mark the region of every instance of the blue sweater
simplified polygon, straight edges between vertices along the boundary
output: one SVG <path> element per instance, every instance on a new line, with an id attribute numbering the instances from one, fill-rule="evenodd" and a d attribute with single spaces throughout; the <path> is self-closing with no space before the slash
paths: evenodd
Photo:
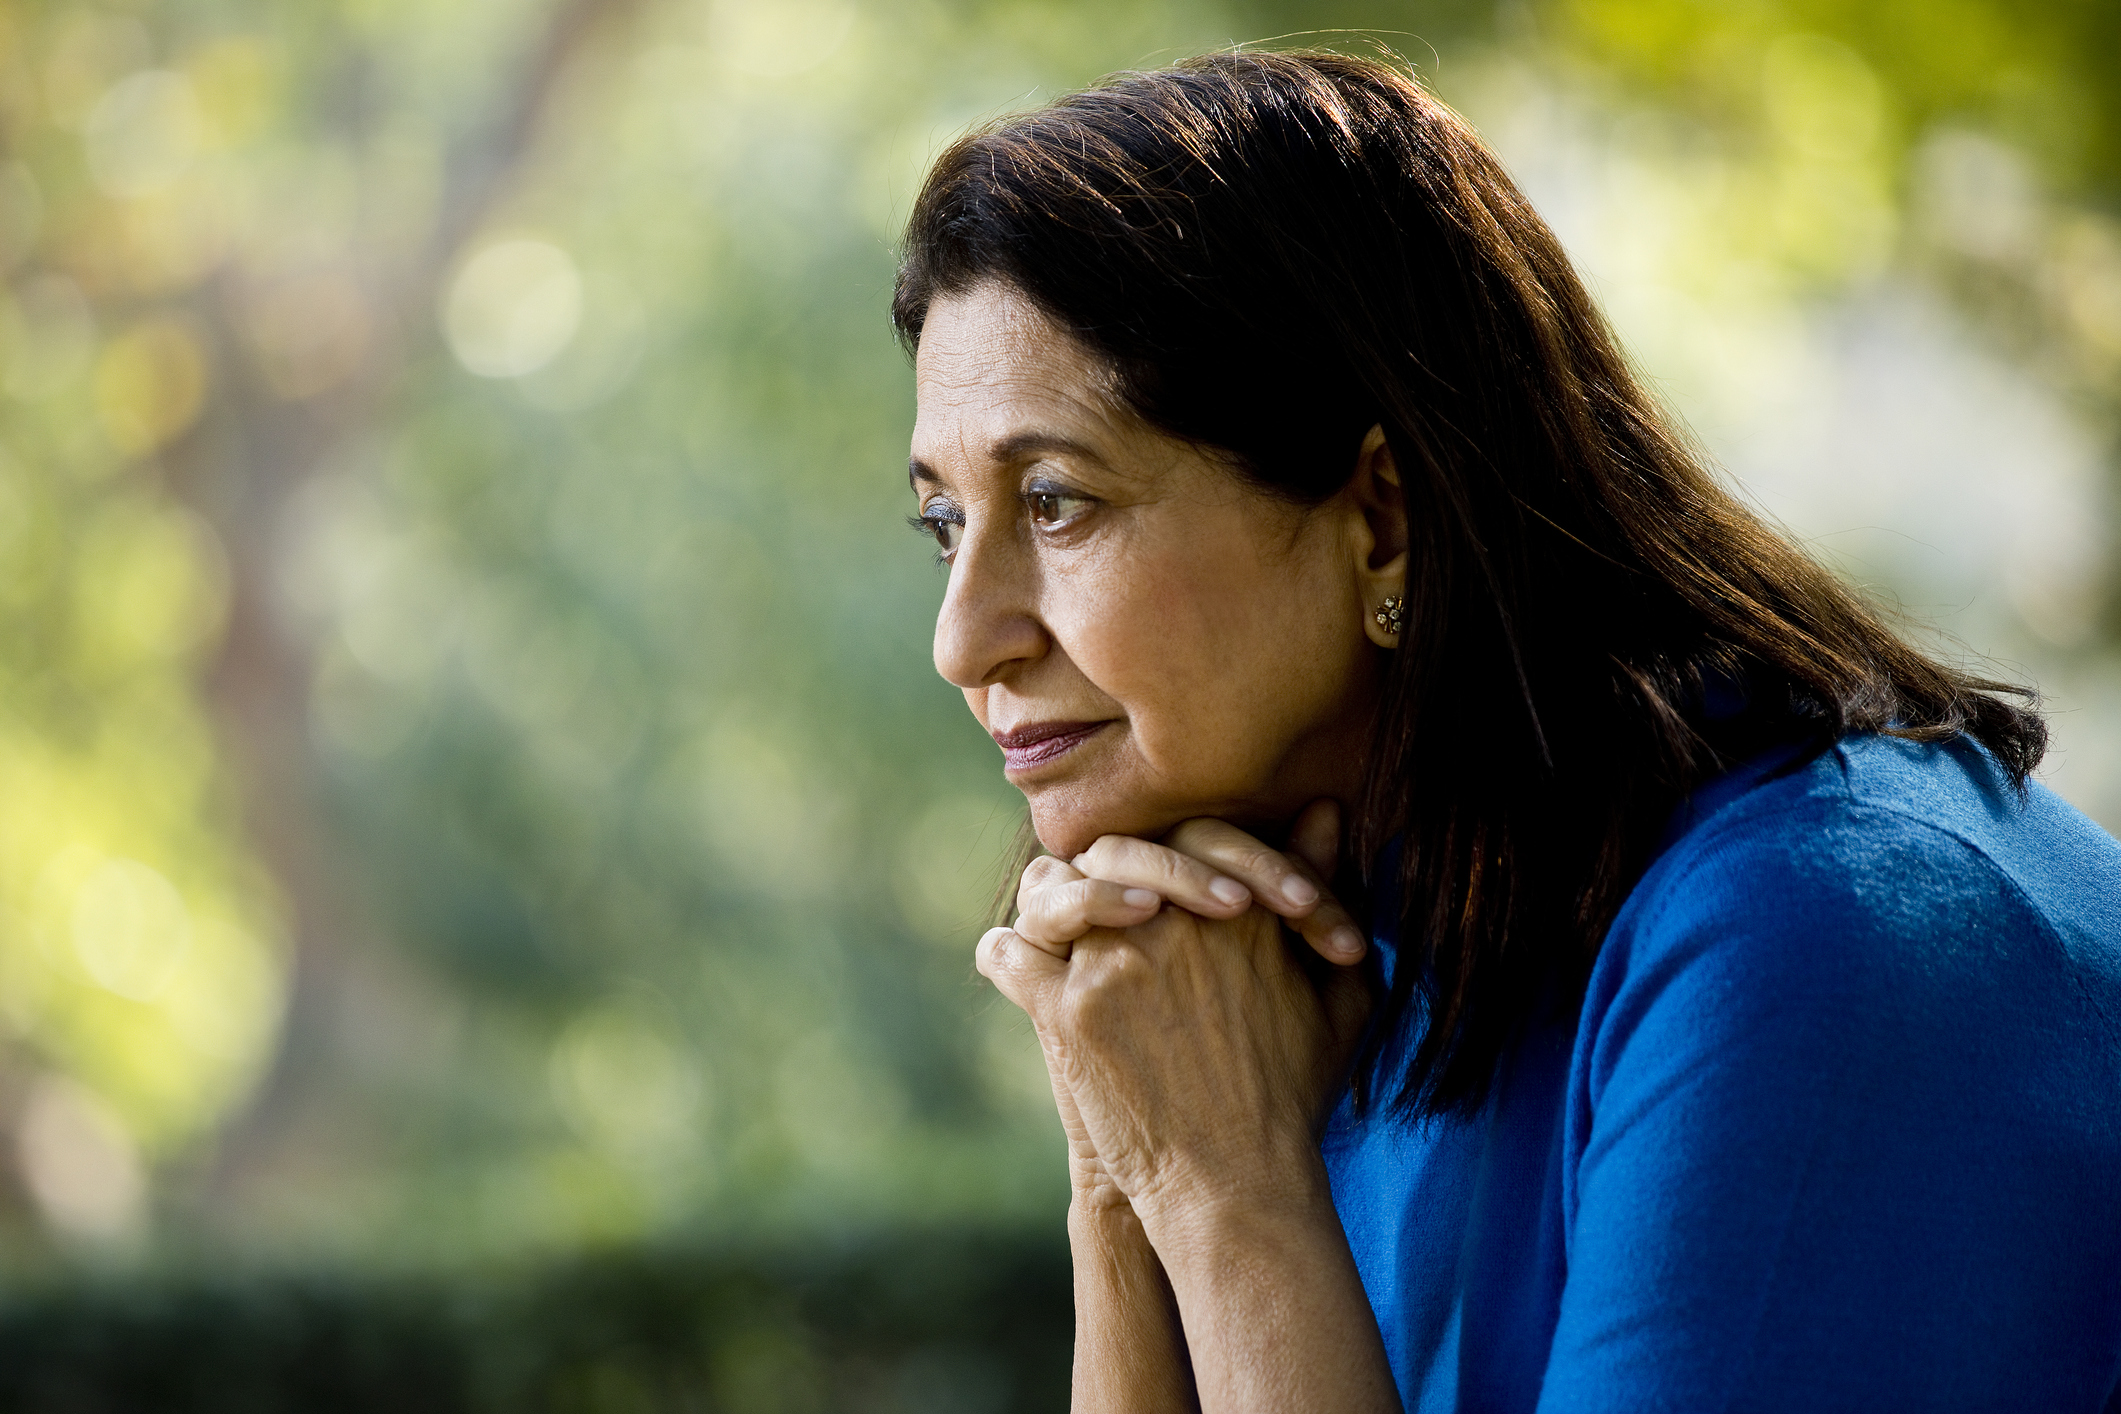
<path id="1" fill-rule="evenodd" d="M 2038 784 L 2022 801 L 1980 748 L 1855 737 L 1791 772 L 1769 757 L 1697 791 L 1609 931 L 1579 1010 L 1521 1036 L 1477 1117 L 1414 1124 L 1341 1108 L 1323 1141 L 1337 1205 L 1409 1411 L 1654 1411 L 2121 1410 L 2121 845 Z M 1404 1033 L 1385 1052 L 1386 1074 L 1407 1052 Z"/>

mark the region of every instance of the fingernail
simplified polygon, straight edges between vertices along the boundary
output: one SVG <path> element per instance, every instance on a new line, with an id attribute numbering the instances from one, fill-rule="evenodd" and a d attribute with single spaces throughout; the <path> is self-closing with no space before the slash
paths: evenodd
<path id="1" fill-rule="evenodd" d="M 1299 876 L 1291 876 L 1281 883 L 1281 891 L 1286 901 L 1294 906 L 1303 907 L 1308 906 L 1316 902 L 1319 896 L 1319 890 L 1306 879 Z"/>
<path id="2" fill-rule="evenodd" d="M 1209 892 L 1217 899 L 1226 905 L 1234 905 L 1248 901 L 1250 894 L 1244 886 L 1233 880 L 1219 877 L 1209 885 Z"/>
<path id="3" fill-rule="evenodd" d="M 1127 906 L 1133 908 L 1141 908 L 1160 903 L 1160 895 L 1150 890 L 1139 888 L 1130 888 L 1123 891 L 1122 902 Z"/>
<path id="4" fill-rule="evenodd" d="M 1343 925 L 1334 930 L 1330 937 L 1330 941 L 1337 952 L 1344 956 L 1352 958 L 1360 956 L 1366 945 L 1361 934 L 1353 926 Z"/>

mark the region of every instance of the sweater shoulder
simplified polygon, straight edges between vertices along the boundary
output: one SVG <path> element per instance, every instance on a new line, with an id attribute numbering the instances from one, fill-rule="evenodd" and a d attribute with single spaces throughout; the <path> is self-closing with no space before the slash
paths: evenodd
<path id="1" fill-rule="evenodd" d="M 2036 780 L 2019 789 L 1985 750 L 1965 738 L 1947 743 L 1917 743 L 1870 735 L 1849 738 L 1789 771 L 1768 773 L 1719 798 L 1713 795 L 1648 871 L 1627 903 L 1635 913 L 1653 912 L 1675 892 L 1821 887 L 1868 880 L 1906 892 L 1926 883 L 1951 894 L 1985 894 L 2005 882 L 2037 913 L 2063 915 L 2105 932 L 2121 932 L 2121 844 Z M 1949 870 L 1943 878 L 1898 876 L 1913 859 Z"/>
<path id="2" fill-rule="evenodd" d="M 1870 736 L 1847 739 L 1804 764 L 1709 802 L 1638 883 L 1610 932 L 1597 969 L 1609 989 L 1619 972 L 1637 976 L 1696 961 L 1771 993 L 1777 977 L 1810 991 L 1823 985 L 1856 989 L 1976 985 L 1979 974 L 1998 980 L 2022 964 L 2069 985 L 2102 1013 L 2121 1021 L 2121 845 L 2037 782 L 2020 791 L 1986 752 L 1967 740 L 1931 745 Z"/>

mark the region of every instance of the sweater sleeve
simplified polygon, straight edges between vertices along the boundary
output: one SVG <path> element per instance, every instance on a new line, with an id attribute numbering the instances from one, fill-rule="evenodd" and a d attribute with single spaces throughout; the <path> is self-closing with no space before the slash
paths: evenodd
<path id="1" fill-rule="evenodd" d="M 1568 1116 L 1563 1202 L 1569 1264 L 1539 1407 L 1546 1412 L 2108 1409 L 2121 1363 L 2121 1145 L 2110 1119 L 2118 1061 L 2108 1021 L 2085 996 L 2060 937 L 2002 870 L 1972 846 L 1929 824 L 1847 802 L 1802 820 L 1757 818 L 1720 829 L 1657 867 L 1658 883 L 1615 925 L 1587 995 Z"/>

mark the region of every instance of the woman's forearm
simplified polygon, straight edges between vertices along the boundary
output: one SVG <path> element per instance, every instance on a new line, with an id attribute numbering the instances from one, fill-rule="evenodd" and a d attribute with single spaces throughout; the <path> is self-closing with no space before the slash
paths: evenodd
<path id="1" fill-rule="evenodd" d="M 1321 1169 L 1270 1200 L 1252 1194 L 1213 1201 L 1180 1202 L 1150 1210 L 1145 1220 L 1183 1318 L 1200 1407 L 1208 1414 L 1294 1414 L 1298 1411 L 1334 1411 L 1339 1414 L 1398 1414 L 1401 1404 L 1379 1332 Z"/>
<path id="2" fill-rule="evenodd" d="M 1128 1208 L 1078 1199 L 1069 1212 L 1069 1229 L 1074 1271 L 1076 1326 L 1071 1405 L 1072 1414 L 1174 1414 L 1199 1408 L 1176 1302 L 1160 1262 L 1134 1214 Z"/>

